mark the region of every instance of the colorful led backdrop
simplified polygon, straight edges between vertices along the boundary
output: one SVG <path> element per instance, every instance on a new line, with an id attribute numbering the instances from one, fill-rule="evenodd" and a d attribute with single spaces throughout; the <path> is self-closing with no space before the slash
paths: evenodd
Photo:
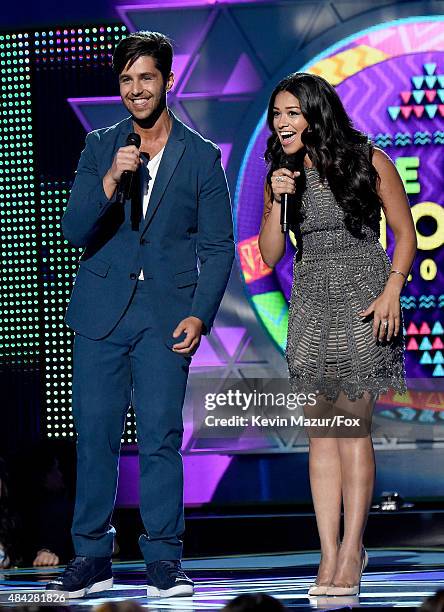
<path id="1" fill-rule="evenodd" d="M 119 101 L 117 83 L 109 62 L 116 42 L 128 31 L 147 28 L 166 32 L 174 39 L 176 84 L 168 102 L 178 117 L 220 145 L 234 201 L 238 260 L 212 334 L 204 339 L 193 361 L 189 383 L 206 375 L 222 383 L 228 378 L 286 377 L 283 355 L 290 280 L 291 243 L 286 257 L 273 274 L 259 259 L 256 240 L 262 208 L 262 190 L 265 168 L 262 158 L 266 134 L 263 117 L 267 99 L 276 82 L 290 71 L 305 69 L 319 72 L 335 84 L 357 126 L 365 131 L 395 160 L 405 181 L 417 223 L 420 251 L 403 299 L 407 338 L 408 376 L 434 381 L 443 380 L 442 305 L 442 165 L 438 159 L 443 139 L 443 31 L 441 18 L 416 18 L 365 29 L 372 21 L 371 11 L 384 2 L 370 2 L 360 8 L 338 1 L 334 12 L 316 2 L 305 2 L 303 12 L 294 2 L 213 2 L 190 0 L 183 9 L 173 0 L 121 6 L 120 14 L 124 23 L 57 27 L 0 35 L 1 88 L 5 104 L 0 126 L 2 231 L 2 295 L 3 301 L 1 375 L 9 385 L 9 411 L 29 419 L 30 405 L 41 412 L 28 426 L 51 438 L 74 438 L 70 408 L 72 332 L 62 322 L 80 252 L 62 239 L 60 221 L 87 130 L 118 122 L 126 115 Z M 203 440 L 193 434 L 191 401 L 188 396 L 183 450 L 186 476 L 185 502 L 195 504 L 217 501 L 308 499 L 308 481 L 300 476 L 305 473 L 306 441 L 295 436 L 285 440 L 270 429 L 261 439 Z M 404 438 L 374 440 L 378 449 L 386 451 L 385 471 L 380 477 L 379 488 L 389 488 L 393 478 L 402 480 L 404 494 L 432 495 L 437 480 L 433 470 L 442 440 L 441 429 L 424 429 L 444 422 L 438 398 L 430 401 L 428 410 L 418 411 L 410 398 L 391 398 L 379 408 L 379 417 L 424 421 L 424 428 Z M 137 503 L 137 465 L 134 420 L 130 412 L 124 439 L 126 446 L 120 472 L 126 487 L 118 492 L 120 504 Z M 424 462 L 415 460 L 421 479 L 412 477 L 409 468 L 412 448 Z M 390 231 L 381 233 L 390 254 L 393 245 Z M 430 455 L 419 449 L 418 440 L 430 440 Z M 374 18 L 384 23 L 383 11 Z M 393 453 L 406 447 L 409 453 Z"/>
<path id="2" fill-rule="evenodd" d="M 442 377 L 444 373 L 442 309 L 444 305 L 442 268 L 444 255 L 444 215 L 442 205 L 444 178 L 442 155 L 444 140 L 444 27 L 442 19 L 415 19 L 379 26 L 340 42 L 305 66 L 294 66 L 295 70 L 311 72 L 322 76 L 335 86 L 356 127 L 369 134 L 376 145 L 386 151 L 395 162 L 404 182 L 410 201 L 418 235 L 418 255 L 402 297 L 407 339 L 406 366 L 408 376 L 414 378 Z M 263 115 L 248 146 L 242 165 L 236 192 L 235 209 L 239 260 L 246 291 L 258 317 L 282 352 L 285 348 L 293 257 L 295 252 L 294 239 L 289 241 L 286 255 L 273 271 L 261 259 L 257 244 L 257 234 L 263 207 L 263 187 L 266 170 L 262 157 L 269 132 Z M 393 251 L 393 237 L 383 218 L 381 222 L 381 242 L 391 256 Z"/>

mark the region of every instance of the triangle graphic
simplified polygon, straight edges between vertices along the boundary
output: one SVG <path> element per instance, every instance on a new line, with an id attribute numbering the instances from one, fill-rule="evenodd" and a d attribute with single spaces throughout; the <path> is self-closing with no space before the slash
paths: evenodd
<path id="1" fill-rule="evenodd" d="M 424 90 L 413 90 L 412 94 L 414 99 L 417 104 L 420 104 L 424 98 L 425 92 Z"/>
<path id="2" fill-rule="evenodd" d="M 315 2 L 304 2 L 302 6 L 300 2 L 282 2 L 274 6 L 270 6 L 271 2 L 261 6 L 258 2 L 242 4 L 238 2 L 229 8 L 231 17 L 236 21 L 238 26 L 242 31 L 245 39 L 249 44 L 270 77 L 274 75 L 278 68 L 290 58 L 295 49 L 299 47 L 306 37 L 308 31 L 312 28 L 314 23 L 324 23 L 319 11 L 319 4 Z M 270 41 L 270 44 L 265 44 L 265 40 Z"/>
<path id="3" fill-rule="evenodd" d="M 414 335 L 419 334 L 419 331 L 415 324 L 412 322 L 411 322 L 406 332 L 406 335 Z"/>
<path id="4" fill-rule="evenodd" d="M 255 307 L 258 311 L 261 318 L 262 322 L 276 343 L 283 349 L 286 345 L 288 321 L 288 305 L 284 297 L 280 291 L 273 291 L 252 296 L 252 300 Z"/>
<path id="5" fill-rule="evenodd" d="M 388 108 L 388 112 L 392 120 L 396 120 L 398 118 L 400 111 L 400 107 L 398 106 L 391 106 L 389 107 Z"/>
<path id="6" fill-rule="evenodd" d="M 435 90 L 425 90 L 425 94 L 428 102 L 432 102 L 435 100 L 437 93 L 437 91 Z"/>
<path id="7" fill-rule="evenodd" d="M 440 364 L 438 364 L 435 368 L 433 372 L 433 376 L 444 376 L 444 369 L 442 365 Z"/>
<path id="8" fill-rule="evenodd" d="M 122 103 L 120 96 L 110 96 L 106 97 L 74 98 L 66 99 L 86 131 L 110 126 L 128 117 L 128 112 Z M 171 109 L 182 119 L 187 120 L 183 116 L 180 106 L 176 104 L 174 96 L 169 102 Z"/>
<path id="9" fill-rule="evenodd" d="M 432 331 L 431 333 L 434 335 L 442 334 L 444 333 L 444 329 L 440 321 L 436 321 L 433 326 Z"/>
<path id="10" fill-rule="evenodd" d="M 430 327 L 429 326 L 427 322 L 423 322 L 420 327 L 419 330 L 419 334 L 422 335 L 427 335 L 431 333 Z"/>
<path id="11" fill-rule="evenodd" d="M 416 117 L 420 118 L 423 116 L 424 112 L 424 106 L 414 105 L 413 107 L 413 111 Z"/>
<path id="12" fill-rule="evenodd" d="M 435 85 L 437 80 L 437 77 L 435 76 L 426 76 L 425 79 L 425 83 L 426 83 L 428 88 L 431 89 L 436 86 Z"/>
<path id="13" fill-rule="evenodd" d="M 424 81 L 424 77 L 422 76 L 414 76 L 412 77 L 411 77 L 414 87 L 416 90 L 420 90 L 422 88 Z"/>
<path id="14" fill-rule="evenodd" d="M 409 341 L 406 348 L 408 349 L 406 350 L 418 350 L 418 344 L 415 338 L 413 336 Z"/>
<path id="15" fill-rule="evenodd" d="M 401 108 L 401 112 L 404 118 L 407 119 L 410 117 L 412 110 L 412 106 L 402 106 Z"/>
<path id="16" fill-rule="evenodd" d="M 426 335 L 421 342 L 419 348 L 419 350 L 427 351 L 432 349 L 432 346 L 430 341 L 428 337 Z"/>
<path id="17" fill-rule="evenodd" d="M 238 356 L 237 363 L 240 364 L 248 364 L 255 363 L 253 364 L 263 363 L 267 363 L 263 352 L 259 350 L 254 350 L 253 342 L 250 336 L 242 347 L 240 355 Z"/>
<path id="18" fill-rule="evenodd" d="M 251 92 L 254 92 L 260 89 L 262 82 L 251 61 L 246 53 L 242 53 L 239 58 L 232 72 L 223 89 L 223 94 L 227 95 L 232 94 Z"/>
<path id="19" fill-rule="evenodd" d="M 156 2 L 118 3 L 115 10 L 131 32 L 144 30 L 164 32 L 172 39 L 177 53 L 190 56 L 194 54 L 202 36 L 208 26 L 213 10 L 211 6 L 178 8 L 178 2 L 175 7 L 162 5 L 174 4 L 160 0 Z M 166 23 L 168 24 L 166 32 Z"/>
<path id="20" fill-rule="evenodd" d="M 425 109 L 427 114 L 428 114 L 429 118 L 434 118 L 438 109 L 438 106 L 436 105 L 425 105 Z"/>
<path id="21" fill-rule="evenodd" d="M 216 143 L 219 147 L 221 150 L 222 164 L 224 168 L 227 168 L 229 161 L 229 159 L 231 152 L 233 146 L 232 143 Z"/>
<path id="22" fill-rule="evenodd" d="M 231 144 L 238 135 L 239 127 L 245 121 L 245 115 L 250 107 L 252 100 L 244 96 L 227 97 L 221 96 L 212 98 L 198 97 L 185 97 L 180 96 L 180 104 L 184 109 L 188 117 L 186 122 L 196 129 L 204 134 L 208 138 L 221 146 L 223 152 L 227 157 L 231 150 Z M 217 121 L 211 121 L 210 117 L 217 117 Z"/>
<path id="23" fill-rule="evenodd" d="M 425 351 L 427 352 L 424 352 L 419 362 L 420 364 L 424 365 L 428 365 L 432 364 L 432 360 L 429 352 Z"/>
<path id="24" fill-rule="evenodd" d="M 129 115 L 122 103 L 120 96 L 108 96 L 110 97 L 68 98 L 67 100 L 86 131 L 89 131 L 115 124 Z"/>
<path id="25" fill-rule="evenodd" d="M 444 349 L 444 344 L 440 338 L 438 336 L 433 342 L 432 346 L 434 350 L 439 349 Z"/>
<path id="26" fill-rule="evenodd" d="M 433 75 L 436 69 L 437 65 L 436 63 L 425 63 L 424 65 L 424 69 L 427 75 Z"/>
<path id="27" fill-rule="evenodd" d="M 404 104 L 408 104 L 412 94 L 410 91 L 404 91 L 400 93 L 401 99 Z"/>
<path id="28" fill-rule="evenodd" d="M 192 55 L 186 54 L 176 54 L 173 59 L 172 70 L 174 74 L 175 78 L 175 83 L 172 89 L 173 92 L 176 87 L 176 84 L 180 81 L 187 65 Z"/>
<path id="29" fill-rule="evenodd" d="M 433 359 L 433 363 L 436 364 L 443 364 L 444 362 L 444 358 L 442 352 L 439 350 L 438 350 L 435 355 Z"/>
<path id="30" fill-rule="evenodd" d="M 213 330 L 215 334 L 230 357 L 234 356 L 246 332 L 246 328 L 242 327 L 218 327 Z"/>
<path id="31" fill-rule="evenodd" d="M 193 65 L 193 69 L 180 89 L 180 95 L 205 96 L 222 94 L 225 85 L 230 79 L 242 54 L 245 53 L 245 41 L 244 37 L 226 11 L 218 11 L 207 35 L 200 45 L 196 52 Z M 257 77 L 250 69 L 248 78 L 253 81 L 244 80 L 238 71 L 236 78 L 236 82 L 232 81 L 232 85 L 237 94 L 241 92 L 248 93 L 257 82 Z M 211 57 L 218 58 L 222 54 L 220 61 L 207 61 Z M 252 63 L 254 58 L 249 58 Z"/>
<path id="32" fill-rule="evenodd" d="M 193 357 L 191 364 L 191 368 L 202 367 L 219 367 L 225 365 L 224 361 L 220 359 L 214 350 L 206 336 L 202 335 L 201 339 L 201 343 L 197 351 Z"/>

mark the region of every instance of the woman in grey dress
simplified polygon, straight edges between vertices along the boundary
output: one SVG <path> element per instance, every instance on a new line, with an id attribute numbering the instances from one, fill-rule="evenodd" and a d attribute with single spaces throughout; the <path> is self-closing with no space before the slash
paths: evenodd
<path id="1" fill-rule="evenodd" d="M 405 392 L 404 345 L 400 294 L 409 273 L 416 250 L 416 233 L 404 187 L 395 166 L 386 154 L 373 146 L 365 135 L 354 128 L 334 88 L 323 77 L 297 72 L 280 82 L 270 97 L 267 120 L 271 131 L 265 155 L 269 168 L 264 192 L 265 204 L 258 245 L 263 259 L 271 268 L 283 257 L 286 241 L 280 223 L 281 194 L 293 194 L 293 228 L 297 237 L 297 250 L 294 261 L 286 354 L 292 391 L 312 393 L 315 400 L 303 409 L 307 417 L 359 417 L 360 429 L 335 425 L 328 429 L 320 424 L 309 428 L 309 467 L 311 488 L 321 546 L 321 560 L 316 581 L 309 589 L 309 595 L 353 595 L 359 593 L 361 575 L 368 558 L 363 545 L 363 535 L 373 494 L 375 466 L 370 429 L 373 406 L 379 395 L 391 388 Z M 392 263 L 378 240 L 381 208 L 394 234 L 396 244 Z M 341 504 L 344 508 L 344 533 L 340 541 Z"/>

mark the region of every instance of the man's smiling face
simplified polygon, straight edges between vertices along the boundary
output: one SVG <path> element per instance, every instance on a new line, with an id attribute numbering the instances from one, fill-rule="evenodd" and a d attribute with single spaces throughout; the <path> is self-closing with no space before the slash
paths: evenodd
<path id="1" fill-rule="evenodd" d="M 165 104 L 165 98 L 166 92 L 170 90 L 174 82 L 174 77 L 171 72 L 165 84 L 162 74 L 156 66 L 154 58 L 150 56 L 140 56 L 130 67 L 127 65 L 119 76 L 120 95 L 125 106 L 134 118 L 139 121 L 143 121 L 149 118 L 160 106 Z"/>

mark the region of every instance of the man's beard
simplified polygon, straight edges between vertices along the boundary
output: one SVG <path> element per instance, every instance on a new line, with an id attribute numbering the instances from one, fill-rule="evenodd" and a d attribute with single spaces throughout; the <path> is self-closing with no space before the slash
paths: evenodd
<path id="1" fill-rule="evenodd" d="M 131 112 L 133 121 L 142 128 L 148 129 L 153 127 L 166 107 L 166 90 L 159 100 L 158 104 L 156 106 L 152 111 L 148 117 L 140 119 L 134 116 Z"/>

